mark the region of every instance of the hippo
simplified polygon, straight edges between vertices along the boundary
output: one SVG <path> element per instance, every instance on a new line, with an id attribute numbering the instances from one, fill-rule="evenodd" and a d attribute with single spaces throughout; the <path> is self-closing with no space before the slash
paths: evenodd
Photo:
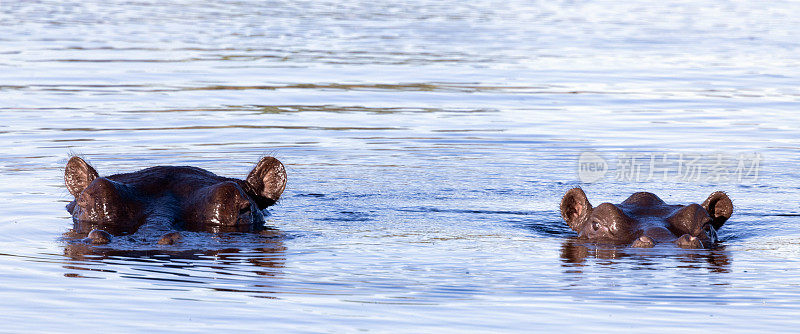
<path id="1" fill-rule="evenodd" d="M 263 157 L 244 180 L 219 176 L 201 168 L 184 166 L 156 166 L 133 172 L 100 177 L 95 169 L 81 158 L 73 155 L 67 162 L 65 170 L 65 185 L 74 199 L 65 207 L 72 215 L 75 233 L 88 235 L 84 241 L 94 244 L 107 244 L 113 237 L 135 233 L 146 222 L 156 220 L 169 222 L 176 229 L 189 231 L 219 233 L 232 232 L 255 232 L 263 230 L 265 221 L 262 210 L 276 203 L 284 190 L 287 179 L 285 169 L 281 162 L 273 157 Z M 173 244 L 182 238 L 180 232 L 169 232 L 159 239 L 158 244 Z"/>
<path id="2" fill-rule="evenodd" d="M 595 207 L 590 204 L 583 190 L 579 188 L 574 188 L 567 191 L 563 197 L 560 206 L 561 215 L 571 229 L 578 233 L 578 239 L 593 242 L 626 245 L 639 248 L 652 248 L 658 243 L 673 243 L 681 248 L 693 249 L 712 248 L 717 242 L 717 232 L 731 216 L 733 212 L 733 205 L 731 200 L 724 192 L 718 191 L 711 194 L 702 204 L 676 205 L 667 204 L 654 194 L 647 192 L 636 192 L 620 204 L 603 203 Z"/>

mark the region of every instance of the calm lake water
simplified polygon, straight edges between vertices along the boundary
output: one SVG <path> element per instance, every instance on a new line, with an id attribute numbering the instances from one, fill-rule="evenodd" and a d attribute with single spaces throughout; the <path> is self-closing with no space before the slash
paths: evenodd
<path id="1" fill-rule="evenodd" d="M 800 322 L 800 46 L 797 2 L 685 1 L 406 1 L 401 5 L 367 1 L 5 1 L 0 7 L 0 332 L 88 332 L 111 327 L 123 332 L 265 332 L 465 332 L 530 331 L 605 332 L 796 331 Z M 73 243 L 63 236 L 73 224 L 64 207 L 72 198 L 63 185 L 63 167 L 71 153 L 84 156 L 103 176 L 158 165 L 195 165 L 225 176 L 245 176 L 261 155 L 276 155 L 287 167 L 289 181 L 281 202 L 268 210 L 267 223 L 278 230 L 274 236 L 190 234 L 177 246 L 158 246 L 149 235 L 96 248 Z M 702 202 L 712 191 L 725 190 L 736 204 L 733 218 L 720 230 L 721 244 L 714 250 L 682 250 L 670 247 L 636 250 L 576 243 L 557 210 L 562 194 L 572 187 L 583 186 L 593 204 L 620 202 L 634 191 L 649 190 L 671 203 Z M 579 160 L 601 170 L 579 174 Z"/>

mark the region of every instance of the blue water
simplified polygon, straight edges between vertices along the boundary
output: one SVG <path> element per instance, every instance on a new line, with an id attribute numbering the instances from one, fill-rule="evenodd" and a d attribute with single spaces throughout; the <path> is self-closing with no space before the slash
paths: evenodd
<path id="1" fill-rule="evenodd" d="M 2 1 L 0 9 L 0 243 L 0 332 L 72 332 L 112 328 L 120 332 L 356 332 L 527 332 L 532 331 L 673 333 L 677 331 L 793 332 L 800 323 L 800 170 L 800 84 L 799 4 L 795 2 L 582 1 L 426 2 L 220 1 L 209 3 L 190 1 Z M 286 165 L 289 182 L 280 203 L 268 210 L 267 223 L 277 230 L 273 236 L 190 234 L 179 245 L 158 246 L 146 232 L 99 248 L 74 243 L 65 237 L 73 223 L 63 206 L 72 199 L 63 185 L 63 167 L 71 154 L 81 154 L 104 176 L 159 165 L 193 165 L 230 177 L 244 177 L 261 155 L 275 155 Z M 634 191 L 648 190 L 671 203 L 701 203 L 712 191 L 725 190 L 735 203 L 733 218 L 720 230 L 721 245 L 714 250 L 620 249 L 577 243 L 557 212 L 562 194 L 571 187 L 582 186 L 593 204 L 621 201 Z M 578 160 L 587 151 L 603 159 L 609 168 L 597 182 L 582 182 Z M 699 160 L 697 178 L 681 177 L 677 170 L 679 157 Z M 667 178 L 650 173 L 650 160 L 666 157 Z M 634 179 L 623 173 L 628 162 L 641 168 Z M 711 171 L 720 155 L 728 174 Z"/>

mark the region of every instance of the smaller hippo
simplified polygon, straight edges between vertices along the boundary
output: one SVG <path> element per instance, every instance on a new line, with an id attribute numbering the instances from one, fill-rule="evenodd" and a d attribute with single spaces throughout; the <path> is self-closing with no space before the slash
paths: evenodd
<path id="1" fill-rule="evenodd" d="M 134 233 L 145 223 L 151 221 L 167 222 L 175 228 L 191 231 L 219 232 L 247 232 L 264 230 L 264 222 L 262 210 L 276 203 L 284 190 L 286 183 L 286 172 L 281 162 L 272 157 L 263 157 L 244 180 L 218 176 L 201 168 L 182 166 L 157 166 L 130 173 L 117 174 L 101 178 L 94 168 L 79 157 L 71 157 L 66 165 L 65 174 L 66 187 L 75 199 L 66 206 L 73 219 L 75 233 L 88 234 L 86 241 L 96 244 L 110 243 L 112 237 Z M 159 240 L 158 244 L 173 244 L 181 239 L 180 233 L 172 232 L 166 234 Z"/>
<path id="2" fill-rule="evenodd" d="M 702 204 L 676 205 L 667 204 L 654 194 L 647 192 L 636 192 L 620 204 L 603 203 L 595 207 L 590 204 L 583 190 L 579 188 L 572 188 L 563 196 L 560 207 L 562 217 L 572 229 L 578 233 L 578 238 L 594 242 L 618 244 L 628 244 L 633 247 L 646 248 L 652 247 L 657 243 L 673 243 L 682 248 L 712 248 L 717 242 L 717 232 L 731 216 L 733 212 L 733 205 L 729 197 L 723 192 L 713 192 Z"/>

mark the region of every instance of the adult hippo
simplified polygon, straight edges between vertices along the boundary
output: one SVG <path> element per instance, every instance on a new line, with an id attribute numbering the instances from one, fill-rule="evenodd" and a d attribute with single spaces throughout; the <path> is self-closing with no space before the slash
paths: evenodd
<path id="1" fill-rule="evenodd" d="M 717 231 L 732 215 L 733 205 L 729 197 L 724 192 L 713 192 L 702 204 L 676 205 L 667 204 L 654 194 L 647 192 L 636 192 L 620 204 L 603 203 L 595 207 L 590 204 L 583 190 L 579 188 L 572 188 L 563 196 L 560 207 L 562 217 L 572 229 L 578 233 L 578 239 L 594 242 L 618 244 L 628 244 L 634 247 L 649 248 L 658 243 L 673 243 L 682 248 L 710 248 L 717 243 Z"/>
<path id="2" fill-rule="evenodd" d="M 219 176 L 201 168 L 182 166 L 157 166 L 130 173 L 117 174 L 101 178 L 94 168 L 79 157 L 70 157 L 65 170 L 65 183 L 74 200 L 65 207 L 72 215 L 75 233 L 88 234 L 86 241 L 96 244 L 107 244 L 112 237 L 134 233 L 146 222 L 153 220 L 169 221 L 175 228 L 191 231 L 202 231 L 215 233 L 228 232 L 249 232 L 264 229 L 264 219 L 262 210 L 276 203 L 285 188 L 286 172 L 281 162 L 272 157 L 263 157 L 244 180 Z M 182 237 L 177 231 L 163 235 L 158 244 L 172 244 Z"/>

